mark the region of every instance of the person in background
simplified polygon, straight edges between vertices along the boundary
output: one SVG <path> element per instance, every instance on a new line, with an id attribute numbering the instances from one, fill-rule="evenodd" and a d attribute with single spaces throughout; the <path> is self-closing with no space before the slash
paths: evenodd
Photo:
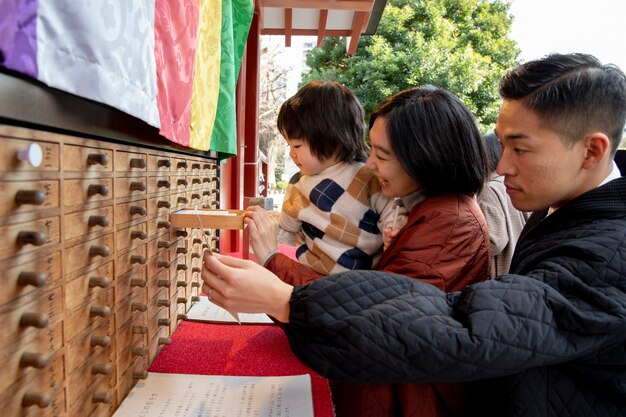
<path id="1" fill-rule="evenodd" d="M 234 258 L 204 256 L 203 289 L 213 288 L 214 302 L 228 310 L 251 313 L 265 312 L 283 323 L 292 351 L 307 365 L 329 379 L 362 383 L 417 383 L 473 381 L 467 415 L 486 417 L 499 416 L 626 416 L 626 243 L 626 183 L 613 161 L 626 121 L 626 75 L 614 65 L 602 65 L 595 57 L 583 54 L 555 54 L 522 64 L 506 74 L 499 85 L 503 101 L 495 128 L 503 149 L 497 171 L 504 176 L 508 194 L 517 210 L 533 212 L 520 236 L 508 274 L 465 287 L 462 291 L 450 294 L 416 280 L 381 271 L 351 271 L 327 277 L 304 286 L 291 286 L 255 263 Z"/>
<path id="2" fill-rule="evenodd" d="M 384 196 L 399 198 L 410 213 L 401 224 L 391 225 L 390 241 L 374 269 L 398 273 L 430 284 L 447 292 L 456 291 L 489 277 L 489 238 L 485 222 L 475 197 L 487 179 L 487 161 L 480 134 L 470 111 L 453 95 L 445 90 L 432 87 L 419 87 L 400 92 L 385 100 L 373 113 L 370 120 L 370 137 L 371 152 L 366 164 L 379 179 Z M 337 417 L 372 417 L 461 415 L 465 399 L 464 384 L 354 384 L 332 383 L 333 400 Z M 275 223 L 261 209 L 248 214 L 247 220 L 254 252 L 263 255 L 273 252 L 265 266 L 283 280 L 293 285 L 306 283 L 318 279 L 319 275 L 277 251 Z"/>
<path id="3" fill-rule="evenodd" d="M 497 174 L 496 169 L 501 155 L 501 146 L 497 137 L 493 132 L 483 136 L 489 164 L 490 172 L 486 185 L 478 196 L 478 203 L 484 215 L 488 228 L 490 240 L 491 270 L 491 277 L 507 273 L 514 251 L 517 240 L 530 214 L 516 210 L 506 192 L 506 188 L 504 184 L 504 176 Z"/>
<path id="4" fill-rule="evenodd" d="M 279 242 L 298 247 L 295 252 L 298 260 L 321 275 L 355 269 L 370 269 L 379 257 L 383 247 L 382 225 L 394 215 L 395 207 L 393 201 L 383 195 L 379 182 L 372 172 L 364 163 L 368 150 L 364 137 L 364 112 L 356 96 L 346 86 L 330 81 L 311 81 L 300 88 L 298 92 L 282 104 L 276 124 L 290 147 L 289 155 L 300 170 L 300 178 L 288 185 L 278 223 L 280 227 L 277 234 Z M 267 255 L 256 251 L 255 255 L 262 263 Z"/>

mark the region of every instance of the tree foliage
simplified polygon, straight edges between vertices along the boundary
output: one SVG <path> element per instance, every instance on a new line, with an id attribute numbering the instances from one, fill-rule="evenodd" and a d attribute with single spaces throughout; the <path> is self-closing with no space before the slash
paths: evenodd
<path id="1" fill-rule="evenodd" d="M 476 116 L 477 120 L 485 130 L 492 128 L 495 123 L 499 104 L 498 83 L 502 75 L 516 64 L 519 50 L 514 40 L 509 38 L 512 17 L 509 12 L 510 3 L 506 0 L 388 0 L 382 17 L 375 35 L 361 37 L 356 53 L 352 56 L 346 55 L 346 38 L 327 38 L 322 48 L 315 48 L 307 55 L 307 64 L 312 70 L 303 76 L 303 83 L 313 79 L 330 79 L 338 81 L 352 89 L 362 102 L 368 115 L 389 95 L 410 87 L 429 84 L 450 90 L 461 99 Z"/>

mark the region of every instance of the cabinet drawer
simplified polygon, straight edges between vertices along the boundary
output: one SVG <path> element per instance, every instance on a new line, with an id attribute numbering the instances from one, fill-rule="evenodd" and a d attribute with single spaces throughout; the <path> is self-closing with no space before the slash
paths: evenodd
<path id="1" fill-rule="evenodd" d="M 146 195 L 147 191 L 147 177 L 122 177 L 115 179 L 115 194 L 116 198 L 123 198 L 133 196 L 137 196 Z"/>
<path id="2" fill-rule="evenodd" d="M 59 161 L 59 152 L 60 148 L 59 144 L 35 140 L 9 138 L 4 136 L 6 133 L 5 126 L 0 126 L 0 138 L 2 141 L 2 152 L 0 152 L 0 172 L 58 172 L 60 164 Z M 34 153 L 41 151 L 41 162 L 39 166 L 33 166 L 26 160 L 18 159 L 18 153 L 27 151 L 29 146 L 39 147 Z"/>
<path id="3" fill-rule="evenodd" d="M 110 288 L 99 292 L 97 296 L 85 303 L 71 310 L 67 309 L 65 318 L 67 338 L 70 339 L 90 326 L 96 326 L 113 320 L 113 313 L 115 305 L 114 300 L 114 290 Z"/>
<path id="4" fill-rule="evenodd" d="M 112 232 L 114 224 L 113 206 L 106 206 L 95 209 L 81 211 L 65 215 L 64 232 L 64 239 L 67 241 L 81 237 L 84 238 L 93 237 L 97 234 L 102 234 Z"/>
<path id="5" fill-rule="evenodd" d="M 148 179 L 148 194 L 165 194 L 170 192 L 170 189 L 176 186 L 170 182 L 170 177 L 166 176 L 149 176 Z"/>
<path id="6" fill-rule="evenodd" d="M 143 172 L 147 171 L 147 155 L 142 153 L 135 153 L 120 151 L 115 151 L 115 168 L 116 172 Z"/>
<path id="7" fill-rule="evenodd" d="M 126 251 L 124 250 L 147 242 L 148 237 L 147 226 L 145 222 L 143 222 L 118 230 L 116 237 L 116 247 L 118 252 Z"/>
<path id="8" fill-rule="evenodd" d="M 110 352 L 103 351 L 98 354 L 90 357 L 81 365 L 69 373 L 67 386 L 68 388 L 67 392 L 69 403 L 73 404 L 80 395 L 83 392 L 95 384 L 101 381 L 115 381 L 115 372 L 116 372 L 114 359 L 110 357 Z"/>
<path id="9" fill-rule="evenodd" d="M 67 360 L 68 372 L 71 372 L 81 364 L 86 361 L 89 356 L 97 355 L 104 351 L 108 353 L 111 360 L 114 360 L 115 348 L 115 329 L 113 320 L 106 320 L 94 327 L 89 327 L 79 334 L 74 337 L 67 345 Z"/>
<path id="10" fill-rule="evenodd" d="M 11 214 L 17 214 L 59 207 L 59 180 L 52 180 L 50 181 L 24 181 L 0 182 L 0 195 L 5 196 L 0 202 L 0 216 Z"/>
<path id="11" fill-rule="evenodd" d="M 83 173 L 94 172 L 113 172 L 113 150 L 109 149 L 72 145 L 63 145 L 64 155 L 63 161 L 64 171 L 71 172 L 79 172 Z"/>
<path id="12" fill-rule="evenodd" d="M 127 274 L 131 269 L 136 268 L 138 271 L 142 266 L 143 270 L 143 274 L 140 273 L 135 275 L 145 280 L 146 276 L 145 266 L 147 262 L 147 244 L 142 244 L 119 256 L 116 259 L 115 269 L 116 273 L 116 277 Z"/>
<path id="13" fill-rule="evenodd" d="M 65 389 L 62 383 L 62 375 L 54 383 L 54 388 L 52 388 L 42 379 L 34 377 L 19 380 L 6 391 L 0 395 L 0 404 L 2 404 L 2 410 L 3 416 L 36 417 L 67 417 Z"/>
<path id="14" fill-rule="evenodd" d="M 162 155 L 149 154 L 147 157 L 148 165 L 148 171 L 155 172 L 155 171 L 162 172 L 170 172 L 171 162 L 170 156 Z"/>
<path id="15" fill-rule="evenodd" d="M 110 178 L 96 178 L 92 179 L 68 179 L 64 180 L 63 185 L 64 198 L 63 199 L 65 207 L 81 204 L 110 200 L 113 196 L 113 180 Z"/>
<path id="16" fill-rule="evenodd" d="M 97 268 L 82 274 L 75 278 L 66 282 L 65 287 L 65 304 L 67 309 L 73 309 L 79 305 L 97 298 L 99 293 L 105 290 L 113 285 L 114 278 L 113 261 L 110 261 L 105 264 Z"/>
<path id="17" fill-rule="evenodd" d="M 152 219 L 152 218 L 160 216 L 164 216 L 168 217 L 171 210 L 172 205 L 169 194 L 157 197 L 149 198 L 148 201 L 148 218 Z"/>
<path id="18" fill-rule="evenodd" d="M 65 251 L 66 255 L 65 264 L 67 274 L 71 273 L 84 267 L 97 264 L 105 260 L 111 259 L 114 252 L 114 247 L 113 234 L 111 233 L 106 235 L 81 243 L 69 248 Z"/>
<path id="19" fill-rule="evenodd" d="M 125 323 L 129 321 L 136 322 L 144 322 L 146 321 L 144 317 L 147 317 L 147 312 L 148 308 L 145 291 L 139 291 L 135 292 L 131 292 L 128 297 L 118 302 L 116 306 L 115 317 L 117 323 Z"/>
<path id="20" fill-rule="evenodd" d="M 120 225 L 133 220 L 145 218 L 147 214 L 147 203 L 146 199 L 138 200 L 126 203 L 120 203 L 115 206 L 115 224 Z"/>
<path id="21" fill-rule="evenodd" d="M 60 242 L 60 217 L 54 216 L 15 225 L 0 227 L 0 236 L 4 236 L 0 241 L 0 257 L 4 258 L 47 248 Z"/>
<path id="22" fill-rule="evenodd" d="M 133 293 L 136 292 L 144 294 L 143 297 L 145 297 L 147 284 L 146 273 L 146 266 L 142 265 L 133 269 L 125 274 L 116 277 L 116 283 L 115 287 L 116 295 L 116 299 L 120 300 L 124 299 Z"/>
<path id="23" fill-rule="evenodd" d="M 14 267 L 10 261 L 0 267 L 3 271 L 3 288 L 0 292 L 0 306 L 10 302 L 12 300 L 22 296 L 29 295 L 41 294 L 61 284 L 61 252 L 55 252 L 37 258 L 29 262 Z"/>
<path id="24" fill-rule="evenodd" d="M 84 416 L 95 417 L 108 417 L 114 414 L 115 408 L 117 404 L 117 394 L 114 388 L 110 387 L 115 385 L 105 379 L 96 380 L 92 387 L 81 392 L 73 403 L 69 408 L 69 416 L 75 416 L 80 417 Z"/>

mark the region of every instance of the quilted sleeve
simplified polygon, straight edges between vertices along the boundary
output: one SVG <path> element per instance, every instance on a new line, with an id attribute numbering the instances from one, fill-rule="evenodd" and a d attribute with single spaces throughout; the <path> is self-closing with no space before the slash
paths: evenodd
<path id="1" fill-rule="evenodd" d="M 519 275 L 508 275 L 469 286 L 459 293 L 447 294 L 430 285 L 394 274 L 374 271 L 350 271 L 319 280 L 305 287 L 296 287 L 292 296 L 290 321 L 285 329 L 293 351 L 303 362 L 324 376 L 340 381 L 366 383 L 403 383 L 452 382 L 495 377 L 519 372 L 529 368 L 569 361 L 595 352 L 604 347 L 623 344 L 626 337 L 626 303 L 623 291 L 615 287 L 589 292 L 587 297 L 580 293 L 581 287 L 573 282 L 561 282 L 572 286 L 565 296 L 541 280 Z"/>

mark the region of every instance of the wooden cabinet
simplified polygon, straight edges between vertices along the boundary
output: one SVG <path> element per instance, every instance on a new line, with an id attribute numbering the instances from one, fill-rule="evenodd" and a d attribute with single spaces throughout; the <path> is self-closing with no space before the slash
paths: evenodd
<path id="1" fill-rule="evenodd" d="M 148 367 L 163 346 L 169 344 L 171 334 L 199 295 L 202 250 L 217 250 L 218 238 L 215 230 L 174 229 L 169 222 L 169 215 L 173 210 L 192 207 L 216 209 L 219 205 L 219 161 L 198 154 L 161 150 L 149 147 L 0 124 L 0 191 L 4 197 L 0 203 L 0 263 L 3 290 L 0 294 L 0 317 L 6 329 L 0 343 L 0 402 L 3 416 L 110 416 L 139 379 L 146 377 Z"/>

